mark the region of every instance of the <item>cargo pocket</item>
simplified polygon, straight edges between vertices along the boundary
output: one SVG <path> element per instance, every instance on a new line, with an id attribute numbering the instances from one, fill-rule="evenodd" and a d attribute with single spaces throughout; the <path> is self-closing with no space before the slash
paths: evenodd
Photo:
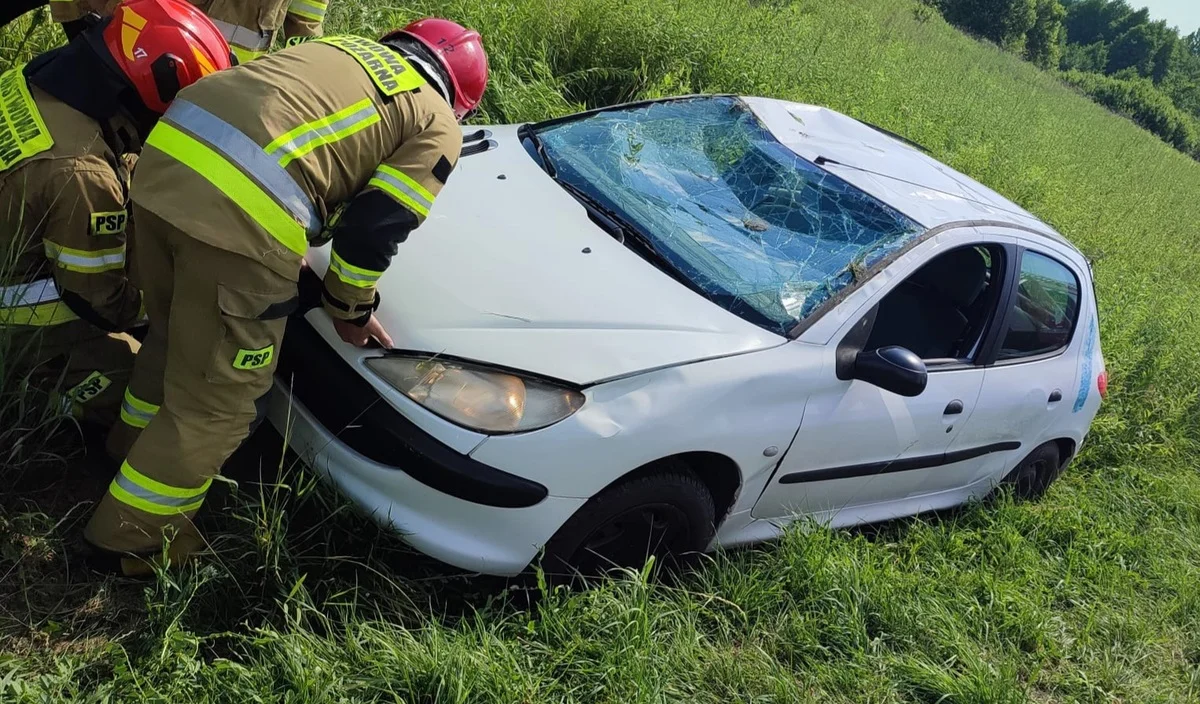
<path id="1" fill-rule="evenodd" d="M 205 377 L 211 383 L 236 383 L 262 386 L 261 393 L 267 391 L 280 352 L 288 315 L 297 310 L 299 303 L 298 292 L 294 283 L 277 291 L 265 292 L 244 290 L 220 283 L 217 294 L 222 327 L 221 337 Z"/>

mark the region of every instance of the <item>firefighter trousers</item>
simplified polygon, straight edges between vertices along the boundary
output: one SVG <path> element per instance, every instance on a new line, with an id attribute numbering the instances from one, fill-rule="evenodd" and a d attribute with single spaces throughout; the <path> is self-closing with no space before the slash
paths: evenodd
<path id="1" fill-rule="evenodd" d="M 139 343 L 128 334 L 107 334 L 83 320 L 76 320 L 49 327 L 17 326 L 6 327 L 0 333 L 0 358 L 18 360 L 12 370 L 32 388 L 45 394 L 65 411 L 79 420 L 102 428 L 111 426 L 116 420 L 121 406 L 122 391 L 130 377 Z"/>
<path id="2" fill-rule="evenodd" d="M 132 429 L 137 438 L 85 530 L 85 539 L 102 550 L 143 556 L 163 554 L 164 537 L 170 540 L 167 556 L 178 562 L 202 546 L 202 539 L 192 520 L 224 463 L 263 418 L 288 314 L 297 307 L 297 285 L 256 260 L 207 245 L 137 205 L 139 269 L 155 275 L 145 282 L 144 299 L 151 327 L 136 363 L 125 400 L 139 420 L 146 421 L 139 435 L 127 422 L 116 425 L 115 436 Z M 122 564 L 127 572 L 135 571 L 127 559 Z"/>

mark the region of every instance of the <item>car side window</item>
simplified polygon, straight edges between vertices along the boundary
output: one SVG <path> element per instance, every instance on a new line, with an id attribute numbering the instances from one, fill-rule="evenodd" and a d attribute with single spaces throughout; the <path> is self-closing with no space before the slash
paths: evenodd
<path id="1" fill-rule="evenodd" d="M 1045 255 L 1032 251 L 1025 251 L 1021 259 L 1016 297 L 1007 319 L 998 360 L 1010 360 L 1056 352 L 1067 346 L 1078 318 L 1080 303 L 1080 284 L 1073 272 L 1063 264 Z"/>
<path id="2" fill-rule="evenodd" d="M 935 257 L 891 291 L 879 304 L 875 322 L 864 350 L 896 345 L 908 349 L 929 363 L 970 362 L 977 353 L 984 333 L 999 307 L 999 293 L 1002 288 L 1004 255 L 1002 247 L 992 245 L 974 245 L 955 249 Z"/>

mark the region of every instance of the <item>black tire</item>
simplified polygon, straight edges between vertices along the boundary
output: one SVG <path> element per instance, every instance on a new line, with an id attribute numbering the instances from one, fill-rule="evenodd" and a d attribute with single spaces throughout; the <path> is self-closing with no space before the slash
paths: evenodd
<path id="1" fill-rule="evenodd" d="M 1033 451 L 1004 478 L 1001 484 L 1013 487 L 1013 496 L 1019 500 L 1033 500 L 1040 499 L 1062 471 L 1059 445 L 1052 441 L 1038 447 Z"/>
<path id="2" fill-rule="evenodd" d="M 712 495 L 704 484 L 689 473 L 673 471 L 664 472 L 631 480 L 609 488 L 592 498 L 564 524 L 546 545 L 542 561 L 543 570 L 547 575 L 560 577 L 599 576 L 612 569 L 644 566 L 648 557 L 654 554 L 657 563 L 682 563 L 704 551 L 715 534 L 715 510 Z"/>

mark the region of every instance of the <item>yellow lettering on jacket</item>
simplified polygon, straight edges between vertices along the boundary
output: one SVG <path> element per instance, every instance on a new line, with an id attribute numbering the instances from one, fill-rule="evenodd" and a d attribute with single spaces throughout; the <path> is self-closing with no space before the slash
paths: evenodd
<path id="1" fill-rule="evenodd" d="M 0 170 L 7 170 L 21 161 L 51 148 L 54 143 L 30 93 L 21 67 L 16 67 L 0 75 L 0 112 L 2 116 L 0 127 Z"/>
<path id="2" fill-rule="evenodd" d="M 425 80 L 401 57 L 394 51 L 376 42 L 364 38 L 351 35 L 332 35 L 311 40 L 336 47 L 354 58 L 366 71 L 379 90 L 387 97 L 403 92 L 414 90 L 424 84 Z"/>

